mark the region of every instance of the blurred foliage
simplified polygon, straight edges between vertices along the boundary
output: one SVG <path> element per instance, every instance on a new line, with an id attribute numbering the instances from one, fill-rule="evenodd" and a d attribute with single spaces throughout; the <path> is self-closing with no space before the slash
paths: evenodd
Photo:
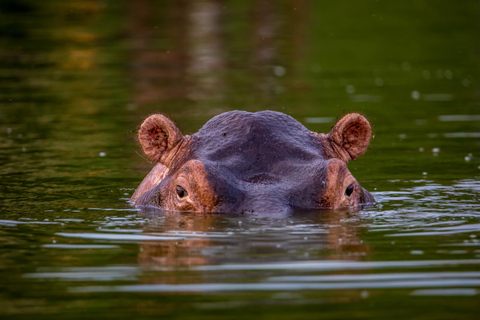
<path id="1" fill-rule="evenodd" d="M 13 163 L 29 168 L 28 162 L 38 163 L 40 154 L 11 152 L 20 149 L 49 151 L 58 165 L 86 158 L 91 159 L 77 166 L 67 165 L 66 174 L 85 176 L 96 171 L 119 177 L 117 168 L 137 178 L 145 174 L 128 171 L 144 161 L 136 155 L 135 128 L 146 115 L 160 111 L 172 117 L 186 133 L 195 132 L 203 123 L 216 114 L 233 109 L 255 110 L 272 109 L 286 112 L 316 131 L 326 132 L 333 123 L 307 123 L 306 117 L 338 117 L 350 111 L 363 112 L 371 121 L 376 133 L 367 160 L 358 161 L 359 180 L 371 177 L 375 185 L 378 178 L 415 176 L 430 168 L 445 179 L 478 174 L 476 166 L 465 167 L 463 157 L 478 148 L 478 138 L 445 139 L 442 135 L 449 132 L 478 132 L 478 122 L 438 122 L 438 116 L 452 114 L 478 114 L 479 88 L 478 1 L 414 1 L 392 2 L 371 0 L 330 2 L 301 0 L 263 1 L 160 1 L 150 0 L 128 1 L 0 1 L 0 101 L 3 133 L 11 129 L 12 135 L 2 138 L 4 171 Z M 103 159 L 97 170 L 95 156 L 106 150 L 116 158 Z M 440 147 L 442 157 L 433 158 L 430 149 Z M 456 171 L 451 177 L 445 177 L 444 166 Z M 19 133 L 24 137 L 22 141 L 14 141 Z"/>
<path id="2" fill-rule="evenodd" d="M 364 113 L 373 125 L 375 137 L 365 157 L 349 164 L 350 170 L 366 189 L 373 191 L 406 191 L 425 183 L 451 185 L 459 179 L 479 179 L 480 51 L 480 2 L 476 0 L 407 0 L 403 1 L 365 0 L 318 1 L 314 0 L 123 0 L 76 0 L 68 1 L 0 0 L 0 165 L 2 210 L 1 219 L 53 220 L 63 215 L 85 221 L 67 226 L 74 231 L 95 232 L 100 214 L 89 209 L 130 209 L 126 200 L 152 166 L 144 159 L 136 142 L 136 129 L 145 117 L 154 112 L 165 113 L 173 119 L 185 133 L 194 133 L 212 116 L 233 109 L 253 111 L 272 109 L 290 114 L 313 131 L 327 132 L 334 123 L 329 120 L 354 111 Z M 178 317 L 211 316 L 213 312 L 197 306 L 246 299 L 248 308 L 238 307 L 217 310 L 219 316 L 231 316 L 234 309 L 243 318 L 247 314 L 291 319 L 296 309 L 277 299 L 270 305 L 258 306 L 257 298 L 269 299 L 264 293 L 245 295 L 182 295 L 140 295 L 121 294 L 101 295 L 65 295 L 69 283 L 49 282 L 47 293 L 44 284 L 26 283 L 20 274 L 44 266 L 103 265 L 137 263 L 139 246 L 129 244 L 120 250 L 93 254 L 88 250 L 65 254 L 34 248 L 39 243 L 49 243 L 64 226 L 58 224 L 47 228 L 7 226 L 0 229 L 1 257 L 0 309 L 8 316 L 23 316 L 60 314 L 67 318 L 130 316 L 141 312 L 144 317 L 163 315 Z M 376 291 L 375 302 L 363 303 L 357 291 L 307 293 L 305 297 L 312 297 L 301 315 L 317 313 L 320 302 L 326 317 L 347 317 L 352 309 L 365 318 L 375 312 L 381 319 L 391 315 L 392 310 L 412 318 L 430 317 L 459 318 L 458 309 L 476 310 L 478 296 L 454 298 L 439 304 L 436 299 L 409 297 L 402 290 L 386 295 L 382 290 Z M 418 238 L 404 240 L 402 249 L 393 250 L 380 232 L 369 236 L 373 259 L 404 259 Z M 477 116 L 469 121 L 444 121 L 448 115 Z M 477 194 L 451 201 L 474 203 Z M 352 234 L 353 228 L 338 231 L 339 237 Z M 175 243 L 168 249 L 180 247 Z"/>

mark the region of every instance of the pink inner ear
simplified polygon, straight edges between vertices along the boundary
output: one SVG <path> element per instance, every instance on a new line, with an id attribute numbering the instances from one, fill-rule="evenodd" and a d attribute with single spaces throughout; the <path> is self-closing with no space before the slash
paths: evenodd
<path id="1" fill-rule="evenodd" d="M 149 139 L 149 145 L 157 150 L 162 153 L 166 151 L 168 142 L 168 137 L 165 131 L 164 131 L 160 128 L 156 127 L 149 130 L 148 129 Z"/>
<path id="2" fill-rule="evenodd" d="M 371 135 L 371 128 L 369 122 L 361 114 L 352 113 L 345 116 L 334 126 L 328 136 L 337 146 L 335 150 L 341 159 L 347 162 L 352 159 L 356 158 L 366 151 L 368 147 Z"/>
<path id="3" fill-rule="evenodd" d="M 354 158 L 360 155 L 365 152 L 368 147 L 370 139 L 371 133 L 370 126 L 365 124 L 361 122 L 355 122 L 350 125 L 343 133 L 343 146 L 352 157 Z"/>
<path id="4" fill-rule="evenodd" d="M 166 160 L 164 156 L 168 154 L 184 137 L 183 135 L 173 122 L 165 116 L 159 114 L 155 114 L 147 118 L 143 123 L 139 131 L 139 139 L 145 153 L 153 161 L 164 163 Z"/>
<path id="5" fill-rule="evenodd" d="M 139 132 L 139 139 L 145 153 L 150 159 L 159 162 L 163 154 L 167 151 L 168 145 L 168 134 L 162 129 L 161 124 L 161 119 L 155 115 L 145 120 L 145 122 L 143 123 Z"/>

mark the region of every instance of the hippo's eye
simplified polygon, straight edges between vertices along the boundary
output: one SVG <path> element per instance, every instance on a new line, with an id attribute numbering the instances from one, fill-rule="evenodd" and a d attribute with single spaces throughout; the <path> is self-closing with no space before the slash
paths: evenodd
<path id="1" fill-rule="evenodd" d="M 350 196 L 353 192 L 354 190 L 354 186 L 355 185 L 351 184 L 346 188 L 345 193 L 346 196 Z"/>
<path id="2" fill-rule="evenodd" d="M 188 195 L 187 191 L 182 187 L 178 185 L 176 187 L 176 192 L 179 198 L 183 198 Z"/>

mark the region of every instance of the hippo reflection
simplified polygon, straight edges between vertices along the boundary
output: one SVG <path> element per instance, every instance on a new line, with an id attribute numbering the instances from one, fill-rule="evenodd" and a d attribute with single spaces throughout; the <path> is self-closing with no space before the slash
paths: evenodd
<path id="1" fill-rule="evenodd" d="M 310 260 L 361 260 L 370 253 L 370 248 L 363 238 L 362 225 L 356 218 L 355 210 L 348 209 L 332 210 L 324 210 L 321 215 L 316 211 L 302 211 L 292 216 L 287 213 L 288 219 L 271 219 L 270 215 L 261 215 L 249 220 L 249 216 L 197 214 L 179 214 L 170 211 L 162 212 L 145 207 L 138 214 L 143 217 L 147 217 L 148 222 L 143 225 L 143 234 L 153 238 L 162 237 L 162 240 L 151 239 L 141 242 L 138 258 L 139 263 L 144 267 L 190 267 L 208 265 L 264 262 L 286 262 L 285 258 L 297 256 L 301 262 L 306 256 Z M 174 273 L 162 274 L 159 283 L 177 284 L 198 282 L 200 277 L 207 277 L 201 281 L 211 281 L 211 275 Z M 179 236 L 185 239 L 179 240 Z M 263 253 L 267 253 L 268 259 Z"/>
<path id="2" fill-rule="evenodd" d="M 131 202 L 140 206 L 151 206 L 169 210 L 199 212 L 220 212 L 237 213 L 260 212 L 284 212 L 291 209 L 314 210 L 354 206 L 374 202 L 372 195 L 360 186 L 345 164 L 366 152 L 371 136 L 371 128 L 367 120 L 360 114 L 348 114 L 339 121 L 328 134 L 320 134 L 309 130 L 290 116 L 278 112 L 268 111 L 253 113 L 241 111 L 231 111 L 212 118 L 197 133 L 185 137 L 172 121 L 162 115 L 152 115 L 144 121 L 139 132 L 139 139 L 145 153 L 149 158 L 158 163 L 146 177 L 132 196 Z"/>

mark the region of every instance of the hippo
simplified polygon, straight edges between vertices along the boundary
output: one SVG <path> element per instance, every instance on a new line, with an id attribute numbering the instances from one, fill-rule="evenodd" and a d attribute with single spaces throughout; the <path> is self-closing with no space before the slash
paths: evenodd
<path id="1" fill-rule="evenodd" d="M 145 120 L 139 129 L 139 141 L 147 157 L 157 163 L 136 190 L 129 201 L 134 205 L 141 207 L 153 207 L 165 210 L 207 213 L 238 213 L 291 212 L 298 210 L 336 209 L 346 207 L 360 207 L 375 201 L 371 194 L 360 186 L 347 167 L 347 163 L 361 155 L 367 150 L 371 136 L 371 126 L 365 117 L 356 113 L 347 114 L 336 123 L 328 134 L 318 133 L 309 130 L 295 119 L 283 113 L 272 111 L 264 111 L 253 113 L 242 111 L 231 111 L 213 117 L 194 135 L 183 135 L 179 128 L 166 116 L 159 114 L 152 115 Z"/>

